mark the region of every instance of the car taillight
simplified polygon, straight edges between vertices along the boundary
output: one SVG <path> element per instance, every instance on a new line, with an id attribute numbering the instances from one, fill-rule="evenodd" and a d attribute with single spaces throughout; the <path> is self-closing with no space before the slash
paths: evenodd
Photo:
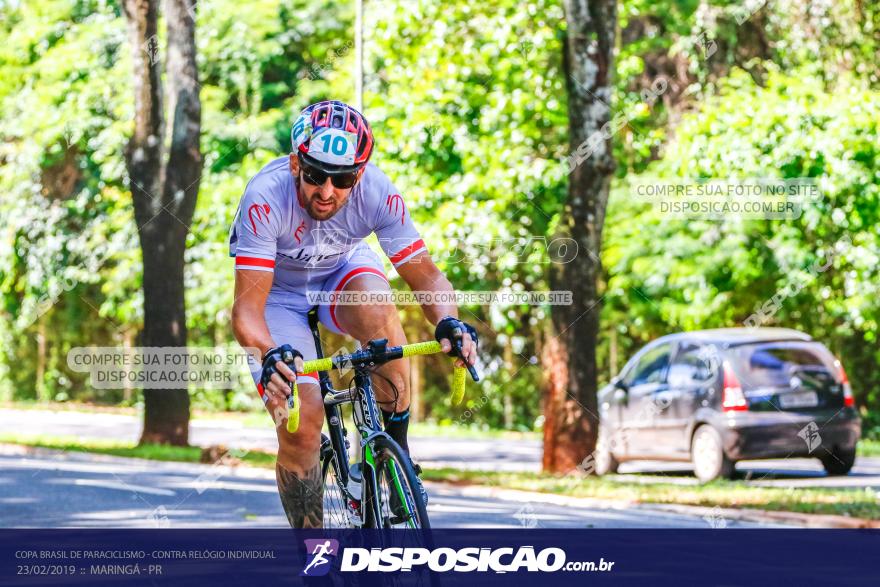
<path id="1" fill-rule="evenodd" d="M 732 367 L 728 361 L 724 361 L 723 366 L 723 376 L 722 409 L 725 411 L 748 411 L 748 404 L 745 397 L 740 383 L 734 372 Z"/>
<path id="2" fill-rule="evenodd" d="M 835 360 L 835 367 L 837 368 L 839 384 L 840 382 L 843 388 L 844 400 L 844 406 L 849 407 L 853 407 L 855 404 L 850 383 L 844 368 L 842 364 L 839 360 Z"/>

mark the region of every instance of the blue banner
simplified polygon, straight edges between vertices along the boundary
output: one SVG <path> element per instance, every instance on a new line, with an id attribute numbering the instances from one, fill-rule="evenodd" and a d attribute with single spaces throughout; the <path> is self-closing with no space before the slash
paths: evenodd
<path id="1" fill-rule="evenodd" d="M 880 530 L 725 529 L 721 530 L 437 530 L 429 533 L 325 530 L 35 530 L 0 530 L 0 586 L 68 585 L 199 586 L 225 587 L 263 585 L 491 585 L 508 587 L 552 581 L 552 587 L 571 585 L 652 585 L 677 583 L 691 585 L 779 585 L 781 580 L 793 585 L 878 585 L 880 579 Z"/>

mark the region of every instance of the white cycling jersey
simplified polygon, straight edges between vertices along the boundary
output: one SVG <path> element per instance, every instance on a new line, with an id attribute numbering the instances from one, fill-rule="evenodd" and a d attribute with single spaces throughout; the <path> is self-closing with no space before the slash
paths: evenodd
<path id="1" fill-rule="evenodd" d="M 426 249 L 400 194 L 385 174 L 372 164 L 368 164 L 361 180 L 353 189 L 348 202 L 330 219 L 322 221 L 311 218 L 300 203 L 287 156 L 271 162 L 253 177 L 245 190 L 230 232 L 230 255 L 235 257 L 235 268 L 274 272 L 274 279 L 268 302 L 287 303 L 291 293 L 302 294 L 318 288 L 334 270 L 345 264 L 358 248 L 368 246 L 362 241 L 375 231 L 382 248 L 394 266 L 399 266 Z"/>
<path id="2" fill-rule="evenodd" d="M 307 360 L 316 356 L 312 337 L 307 325 L 306 314 L 312 306 L 307 297 L 308 292 L 340 291 L 351 278 L 365 272 L 385 277 L 381 262 L 364 241 L 371 233 L 376 233 L 381 247 L 396 268 L 426 249 L 399 192 L 385 174 L 369 163 L 361 179 L 353 189 L 346 204 L 330 219 L 322 221 L 311 218 L 299 201 L 294 178 L 289 170 L 289 157 L 281 157 L 264 166 L 249 182 L 242 197 L 229 234 L 230 255 L 235 258 L 235 269 L 274 272 L 273 283 L 267 300 L 265 314 L 268 327 L 277 344 L 289 343 L 302 352 Z M 343 331 L 335 317 L 335 306 L 320 306 L 318 315 L 324 325 L 337 332 Z M 255 382 L 259 380 L 260 366 L 250 360 Z M 303 382 L 315 379 L 310 373 Z"/>

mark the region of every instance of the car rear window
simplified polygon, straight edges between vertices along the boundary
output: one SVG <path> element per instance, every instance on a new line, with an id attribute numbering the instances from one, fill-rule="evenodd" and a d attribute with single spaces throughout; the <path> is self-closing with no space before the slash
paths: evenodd
<path id="1" fill-rule="evenodd" d="M 811 386 L 824 387 L 836 384 L 834 358 L 822 344 L 814 342 L 777 342 L 738 346 L 732 349 L 736 371 L 743 385 L 750 388 L 791 386 L 793 377 Z"/>

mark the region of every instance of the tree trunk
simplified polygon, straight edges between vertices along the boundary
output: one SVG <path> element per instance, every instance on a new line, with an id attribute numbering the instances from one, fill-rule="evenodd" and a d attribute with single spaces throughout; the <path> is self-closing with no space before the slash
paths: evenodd
<path id="1" fill-rule="evenodd" d="M 196 203 L 202 166 L 200 147 L 200 127 L 201 111 L 197 70 L 192 0 L 165 0 L 165 16 L 167 31 L 167 76 L 169 87 L 169 109 L 172 113 L 171 136 L 167 162 L 165 158 L 163 91 L 161 83 L 161 61 L 157 33 L 157 0 L 125 0 L 124 8 L 128 22 L 130 48 L 132 52 L 135 98 L 134 131 L 125 153 L 143 261 L 144 327 L 141 344 L 146 347 L 186 347 L 187 336 L 183 277 L 185 244 Z M 188 445 L 189 397 L 187 389 L 144 389 L 145 415 L 141 443 Z"/>
<path id="2" fill-rule="evenodd" d="M 618 372 L 618 335 L 616 327 L 612 326 L 609 330 L 610 339 L 609 344 L 609 379 L 615 377 Z"/>
<path id="3" fill-rule="evenodd" d="M 602 128 L 610 122 L 611 77 L 616 24 L 616 4 L 614 0 L 564 0 L 567 28 L 564 46 L 564 67 L 567 79 L 570 142 L 572 154 L 567 198 L 557 236 L 573 240 L 577 245 L 577 254 L 571 262 L 554 264 L 550 272 L 550 285 L 553 290 L 573 288 L 571 306 L 552 306 L 553 338 L 546 342 L 544 355 L 550 362 L 544 366 L 551 374 L 545 392 L 545 436 L 543 466 L 549 472 L 568 472 L 584 462 L 594 450 L 598 431 L 596 346 L 599 329 L 600 299 L 597 286 L 601 268 L 599 260 L 602 229 L 613 167 L 609 128 L 607 133 Z M 554 368 L 561 368 L 565 373 L 553 373 Z"/>
<path id="4" fill-rule="evenodd" d="M 542 347 L 541 361 L 546 378 L 544 383 L 545 389 L 542 408 L 544 416 L 543 439 L 544 448 L 542 462 L 542 466 L 545 471 L 556 471 L 560 469 L 555 465 L 559 459 L 558 454 L 558 436 L 559 430 L 562 425 L 561 419 L 556 417 L 561 407 L 562 400 L 566 397 L 566 391 L 568 384 L 567 356 L 559 338 L 555 336 L 546 336 L 546 342 Z"/>
<path id="5" fill-rule="evenodd" d="M 502 413 L 503 419 L 503 428 L 509 430 L 513 429 L 514 425 L 513 400 L 509 386 L 502 386 L 502 399 L 503 409 Z M 504 360 L 504 366 L 509 377 L 513 377 L 517 370 L 514 365 L 513 358 L 513 351 L 511 339 L 508 335 L 503 354 Z"/>
<path id="6" fill-rule="evenodd" d="M 40 317 L 38 324 L 36 337 L 37 345 L 37 354 L 36 375 L 35 379 L 36 383 L 35 392 L 36 390 L 36 398 L 38 402 L 45 402 L 49 400 L 45 382 L 45 377 L 47 360 L 46 337 L 46 327 L 44 317 Z"/>
<path id="7" fill-rule="evenodd" d="M 123 384 L 123 403 L 126 405 L 131 405 L 131 403 L 133 392 L 133 387 L 128 377 L 132 370 L 130 366 L 125 366 L 126 378 Z M 125 356 L 130 356 L 134 344 L 134 333 L 130 330 L 126 330 L 123 334 L 123 348 Z"/>

